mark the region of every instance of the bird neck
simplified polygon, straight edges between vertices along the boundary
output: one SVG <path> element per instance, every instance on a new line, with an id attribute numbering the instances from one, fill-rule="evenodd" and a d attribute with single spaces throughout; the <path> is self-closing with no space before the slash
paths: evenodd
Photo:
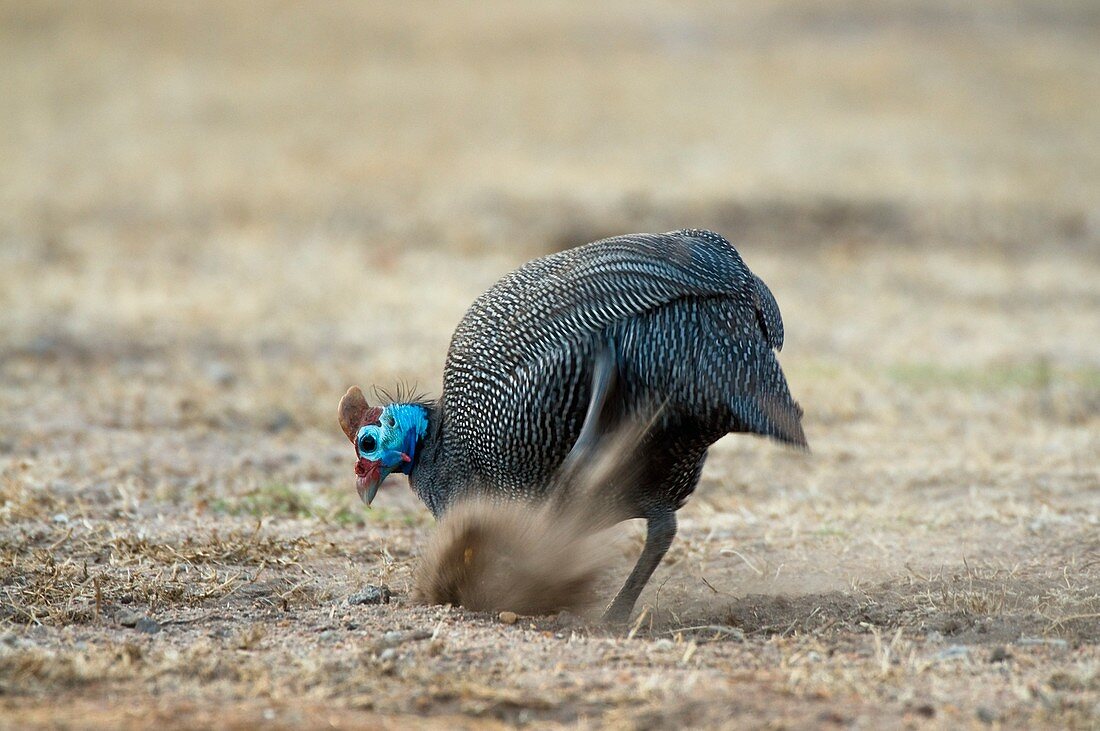
<path id="1" fill-rule="evenodd" d="M 447 459 L 445 440 L 443 436 L 444 421 L 441 402 L 427 402 L 417 404 L 425 418 L 426 426 L 422 439 L 418 444 L 415 458 L 405 466 L 412 489 L 438 519 L 449 502 L 454 487 L 453 482 L 457 472 Z"/>
<path id="2" fill-rule="evenodd" d="M 417 464 L 417 453 L 421 450 L 428 427 L 428 411 L 425 405 L 417 403 L 404 403 L 391 405 L 386 412 L 394 418 L 396 433 L 404 435 L 401 451 L 411 459 L 407 462 L 401 462 L 395 471 L 406 474 L 410 474 Z"/>

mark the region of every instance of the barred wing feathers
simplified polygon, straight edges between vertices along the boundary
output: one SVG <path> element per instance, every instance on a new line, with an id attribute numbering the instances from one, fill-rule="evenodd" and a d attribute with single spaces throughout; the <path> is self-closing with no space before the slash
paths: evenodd
<path id="1" fill-rule="evenodd" d="M 799 422 L 801 412 L 790 396 L 772 349 L 782 347 L 783 329 L 779 310 L 769 288 L 746 267 L 738 252 L 722 237 L 709 231 L 685 230 L 663 234 L 637 234 L 607 239 L 539 259 L 506 276 L 475 301 L 455 331 L 446 363 L 443 400 L 451 438 L 493 438 L 503 429 L 526 430 L 511 420 L 518 412 L 543 425 L 536 432 L 566 425 L 549 423 L 564 412 L 575 422 L 580 399 L 577 386 L 590 373 L 583 361 L 591 356 L 602 333 L 613 337 L 624 379 L 642 398 L 648 390 L 681 399 L 680 408 L 725 408 L 730 414 L 725 430 L 754 431 L 798 444 L 806 443 Z M 532 383 L 537 393 L 542 400 L 532 404 Z M 535 435 L 515 434 L 519 440 Z M 714 415 L 698 413 L 700 420 Z"/>

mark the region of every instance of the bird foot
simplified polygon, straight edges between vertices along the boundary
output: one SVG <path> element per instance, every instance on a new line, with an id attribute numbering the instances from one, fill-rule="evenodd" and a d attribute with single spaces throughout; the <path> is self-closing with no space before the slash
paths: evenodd
<path id="1" fill-rule="evenodd" d="M 601 618 L 601 622 L 608 625 L 619 626 L 627 624 L 630 618 L 633 608 L 632 604 L 628 606 L 624 603 L 613 602 L 605 611 Z"/>

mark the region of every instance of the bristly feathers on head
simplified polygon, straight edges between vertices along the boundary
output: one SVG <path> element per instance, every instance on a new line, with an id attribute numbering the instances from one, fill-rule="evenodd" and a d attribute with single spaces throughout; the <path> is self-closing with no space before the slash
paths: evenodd
<path id="1" fill-rule="evenodd" d="M 392 391 L 376 386 L 372 387 L 373 393 L 383 406 L 402 403 L 428 403 L 427 394 L 418 390 L 415 383 L 411 384 L 406 381 L 399 381 Z"/>

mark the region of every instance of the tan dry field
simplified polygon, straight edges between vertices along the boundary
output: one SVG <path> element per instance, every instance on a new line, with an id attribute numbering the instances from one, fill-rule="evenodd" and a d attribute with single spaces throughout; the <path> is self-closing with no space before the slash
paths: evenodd
<path id="1" fill-rule="evenodd" d="M 315 4 L 3 2 L 0 20 L 0 727 L 493 727 L 498 726 L 863 728 L 1100 727 L 1100 13 L 1094 3 L 809 3 L 783 3 Z M 351 451 L 335 423 L 334 406 L 348 385 L 410 381 L 437 394 L 448 336 L 467 304 L 497 277 L 530 257 L 611 233 L 709 226 L 727 235 L 778 296 L 788 328 L 782 362 L 805 411 L 811 456 L 743 436 L 718 442 L 670 554 L 643 596 L 631 633 L 570 616 L 525 618 L 510 626 L 489 615 L 410 603 L 410 575 L 433 522 L 397 478 L 367 512 L 354 497 Z M 602 585 L 610 596 L 642 546 L 640 525 L 619 531 L 619 564 Z M 349 604 L 369 583 L 393 589 L 390 605 Z"/>

